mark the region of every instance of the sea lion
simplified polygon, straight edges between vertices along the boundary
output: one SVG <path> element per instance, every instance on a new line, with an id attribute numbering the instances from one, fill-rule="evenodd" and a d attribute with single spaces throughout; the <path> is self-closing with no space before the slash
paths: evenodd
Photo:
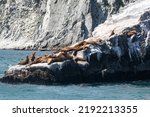
<path id="1" fill-rule="evenodd" d="M 83 46 L 90 44 L 97 44 L 97 41 L 91 40 L 86 40 L 88 41 L 82 40 L 84 41 L 80 41 L 79 43 L 74 46 L 74 47 L 78 47 Z"/>
<path id="2" fill-rule="evenodd" d="M 74 56 L 71 55 L 66 52 L 62 52 L 56 57 L 50 57 L 47 59 L 47 63 L 50 64 L 54 62 L 61 62 L 65 60 L 74 60 L 75 62 L 82 61 L 87 61 L 85 59 L 80 57 Z"/>
<path id="3" fill-rule="evenodd" d="M 68 53 L 68 52 L 73 51 L 77 52 L 78 51 L 83 50 L 90 47 L 88 46 L 91 44 L 96 44 L 98 43 L 96 42 L 101 40 L 99 39 L 96 41 L 92 40 L 84 41 L 86 40 L 82 41 L 81 41 L 75 45 L 66 47 L 61 49 L 57 50 L 58 51 L 54 53 L 56 54 L 47 55 L 35 58 L 35 53 L 32 54 L 30 58 L 31 59 L 32 57 L 32 59 L 29 65 L 35 64 L 38 63 L 46 63 L 50 64 L 54 62 L 59 62 L 70 59 L 71 61 L 71 59 L 76 61 L 80 60 L 78 61 L 86 61 L 84 60 L 86 59 L 75 56 L 73 56 L 69 54 Z"/>
<path id="4" fill-rule="evenodd" d="M 34 61 L 36 57 L 35 56 L 36 52 L 34 52 L 30 55 L 32 56 L 29 56 L 29 60 L 30 62 Z"/>
<path id="5" fill-rule="evenodd" d="M 38 63 L 46 63 L 50 64 L 54 62 L 60 62 L 64 60 L 71 59 L 73 59 L 73 57 L 66 52 L 60 52 L 54 55 L 46 55 L 35 58 L 35 60 L 30 63 L 30 65 Z"/>
<path id="6" fill-rule="evenodd" d="M 133 35 L 136 35 L 137 33 L 137 31 L 136 30 L 132 30 L 132 31 L 127 32 L 127 36 L 130 37 Z"/>
<path id="7" fill-rule="evenodd" d="M 98 38 L 94 40 L 85 40 L 81 41 L 74 45 L 65 47 L 61 49 L 57 49 L 55 48 L 51 49 L 56 52 L 53 53 L 64 52 L 77 51 L 87 48 L 89 48 L 87 47 L 91 44 L 98 44 L 98 43 L 103 41 L 99 38 Z"/>
<path id="8" fill-rule="evenodd" d="M 85 46 L 87 42 L 85 41 L 80 41 L 80 42 L 72 46 L 70 46 L 60 49 L 61 52 L 66 52 L 78 50 L 80 47 L 81 49 L 84 44 Z"/>
<path id="9" fill-rule="evenodd" d="M 82 40 L 84 41 L 81 41 L 73 46 L 70 46 L 60 49 L 60 52 L 64 52 L 75 51 L 79 51 L 83 49 L 88 48 L 89 44 L 97 44 L 97 41 L 90 40 L 88 41 Z"/>
<path id="10" fill-rule="evenodd" d="M 49 57 L 48 55 L 43 55 L 45 56 L 42 56 L 35 58 L 36 59 L 29 64 L 30 65 L 38 63 L 47 63 L 47 61 Z"/>
<path id="11" fill-rule="evenodd" d="M 59 53 L 58 54 L 58 55 L 54 57 L 49 57 L 47 61 L 48 64 L 50 64 L 54 62 L 59 62 L 69 59 L 73 59 L 73 56 L 70 55 L 66 52 L 61 52 Z"/>
<path id="12" fill-rule="evenodd" d="M 21 65 L 25 65 L 29 63 L 29 58 L 30 57 L 26 56 L 26 59 L 19 62 L 18 64 Z"/>

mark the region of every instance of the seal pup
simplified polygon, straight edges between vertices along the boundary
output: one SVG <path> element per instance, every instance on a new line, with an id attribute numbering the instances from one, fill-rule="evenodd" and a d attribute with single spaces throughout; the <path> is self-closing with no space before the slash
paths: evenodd
<path id="1" fill-rule="evenodd" d="M 26 59 L 19 62 L 18 64 L 21 65 L 25 65 L 29 63 L 29 58 L 30 57 L 26 56 Z"/>

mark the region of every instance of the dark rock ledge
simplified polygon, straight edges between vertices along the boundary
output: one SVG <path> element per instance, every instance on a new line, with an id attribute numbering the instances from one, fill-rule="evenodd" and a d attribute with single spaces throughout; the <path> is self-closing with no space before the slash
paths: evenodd
<path id="1" fill-rule="evenodd" d="M 141 16 L 139 24 L 132 27 L 127 28 L 123 30 L 121 34 L 116 34 L 112 35 L 109 39 L 98 43 L 88 44 L 88 48 L 85 48 L 77 52 L 76 55 L 77 57 L 81 56 L 87 61 L 81 61 L 67 60 L 59 62 L 54 62 L 48 65 L 47 63 L 41 63 L 29 65 L 18 65 L 10 67 L 5 73 L 4 77 L 0 79 L 1 82 L 8 83 L 24 83 L 39 84 L 43 84 L 48 85 L 57 83 L 60 84 L 67 84 L 72 83 L 76 84 L 81 83 L 89 83 L 112 82 L 122 82 L 138 80 L 143 80 L 150 79 L 150 16 L 150 12 L 148 11 Z M 71 55 L 73 51 L 67 52 Z"/>

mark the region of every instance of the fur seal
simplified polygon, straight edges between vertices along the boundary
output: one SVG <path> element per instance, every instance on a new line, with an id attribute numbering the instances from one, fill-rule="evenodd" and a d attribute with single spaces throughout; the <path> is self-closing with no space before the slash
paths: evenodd
<path id="1" fill-rule="evenodd" d="M 25 65 L 29 63 L 29 58 L 30 57 L 26 56 L 26 59 L 19 62 L 18 64 L 21 65 Z"/>

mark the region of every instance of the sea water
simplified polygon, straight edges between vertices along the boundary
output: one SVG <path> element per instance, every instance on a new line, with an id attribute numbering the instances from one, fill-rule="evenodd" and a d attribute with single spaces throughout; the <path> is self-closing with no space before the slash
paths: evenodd
<path id="1" fill-rule="evenodd" d="M 14 85 L 10 84 L 0 83 L 0 100 L 15 99 L 19 100 L 17 99 L 25 100 L 29 99 L 33 100 L 59 100 L 70 100 L 77 99 L 82 100 L 86 99 L 95 100 L 99 100 L 104 99 L 102 100 L 110 99 L 114 100 L 119 99 L 117 100 L 124 99 L 150 99 L 150 81 L 135 81 L 126 83 L 122 83 L 94 84 L 85 84 L 73 85 L 75 84 L 69 85 L 60 85 L 46 86 L 42 85 L 22 84 Z M 23 57 L 24 59 L 26 55 L 28 55 L 32 53 L 32 51 L 28 51 L 8 50 L 0 50 L 0 77 L 4 76 L 4 71 L 8 69 L 8 67 L 17 64 Z M 38 52 L 38 55 L 46 54 L 47 53 L 51 53 L 47 51 L 45 52 Z"/>

